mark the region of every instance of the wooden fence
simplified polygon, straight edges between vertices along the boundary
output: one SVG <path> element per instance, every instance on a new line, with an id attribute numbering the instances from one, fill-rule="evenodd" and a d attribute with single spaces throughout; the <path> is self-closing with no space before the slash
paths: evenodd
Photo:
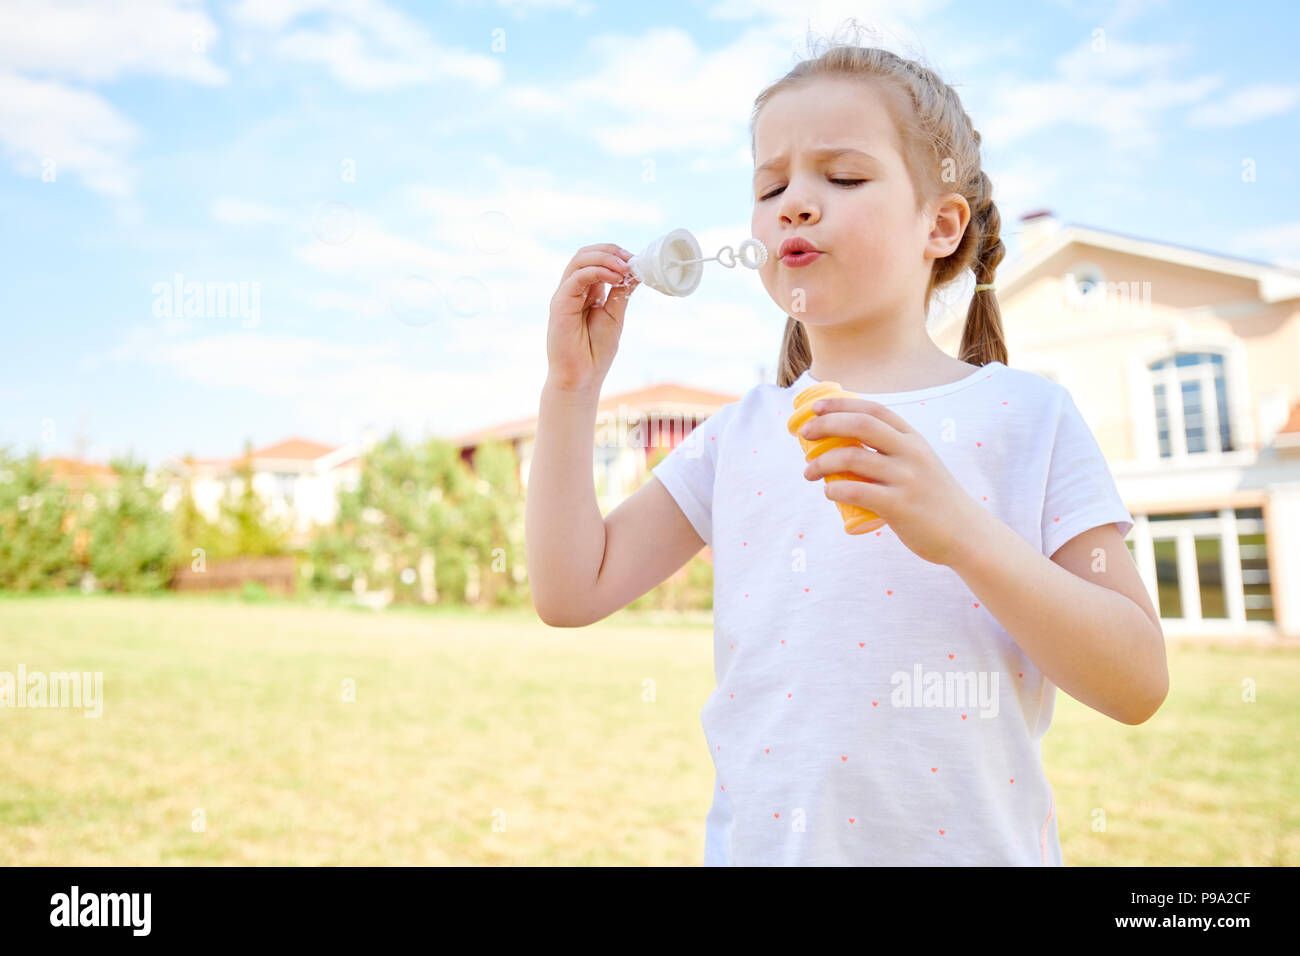
<path id="1" fill-rule="evenodd" d="M 247 580 L 262 583 L 270 591 L 293 595 L 296 587 L 295 563 L 292 555 L 276 556 L 246 557 L 208 561 L 204 570 L 197 571 L 188 566 L 182 568 L 173 576 L 171 587 L 178 591 L 211 591 L 241 589 Z"/>

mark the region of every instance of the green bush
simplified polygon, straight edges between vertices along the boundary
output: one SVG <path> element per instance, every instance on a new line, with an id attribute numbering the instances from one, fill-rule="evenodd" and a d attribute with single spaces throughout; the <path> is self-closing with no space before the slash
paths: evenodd
<path id="1" fill-rule="evenodd" d="M 48 469 L 42 468 L 34 451 L 24 458 L 9 455 L 8 448 L 0 448 L 0 589 L 22 591 L 64 587 L 79 582 L 82 573 L 74 554 L 74 539 L 69 532 L 75 527 L 75 505 L 62 485 L 50 482 Z"/>
<path id="2" fill-rule="evenodd" d="M 247 580 L 243 582 L 241 594 L 241 599 L 246 602 L 254 603 L 263 602 L 269 599 L 270 593 L 264 584 L 258 581 Z"/>
<path id="3" fill-rule="evenodd" d="M 90 532 L 88 566 L 98 586 L 110 591 L 154 591 L 167 587 L 177 565 L 178 537 L 173 518 L 161 505 L 162 488 L 145 483 L 145 464 L 124 459 L 111 462 L 119 478 L 117 485 L 106 487 L 92 481 L 82 499 L 82 520 Z"/>
<path id="4" fill-rule="evenodd" d="M 362 580 L 367 590 L 392 589 L 395 603 L 423 602 L 422 568 L 427 568 L 426 553 L 433 559 L 438 604 L 463 604 L 472 564 L 479 564 L 480 602 L 501 605 L 521 602 L 512 576 L 491 571 L 494 562 L 518 560 L 522 554 L 519 530 L 523 499 L 516 479 L 514 453 L 501 444 L 484 442 L 475 453 L 476 474 L 466 466 L 454 445 L 434 438 L 410 447 L 394 432 L 365 454 L 357 488 L 341 491 L 336 522 L 314 534 L 306 555 L 312 563 L 311 584 L 315 588 L 345 590 Z"/>

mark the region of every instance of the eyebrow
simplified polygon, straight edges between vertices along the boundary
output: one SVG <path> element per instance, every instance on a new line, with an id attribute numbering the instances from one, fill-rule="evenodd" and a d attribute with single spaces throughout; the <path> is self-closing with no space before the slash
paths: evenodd
<path id="1" fill-rule="evenodd" d="M 844 155 L 852 155 L 863 158 L 873 162 L 880 162 L 876 157 L 857 149 L 849 147 L 825 147 L 820 149 L 810 150 L 810 154 L 821 159 L 833 158 Z M 762 164 L 756 168 L 754 176 L 755 181 L 760 174 L 770 169 L 783 166 L 786 161 L 786 156 L 778 156 Z"/>

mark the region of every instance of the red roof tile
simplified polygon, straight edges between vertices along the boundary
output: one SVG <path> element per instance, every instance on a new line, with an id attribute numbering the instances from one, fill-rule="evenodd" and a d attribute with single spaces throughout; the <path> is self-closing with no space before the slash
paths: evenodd
<path id="1" fill-rule="evenodd" d="M 602 398 L 597 405 L 597 413 L 617 411 L 620 405 L 643 412 L 689 412 L 698 413 L 705 417 L 725 405 L 738 400 L 741 396 L 667 383 L 663 383 L 646 388 L 619 393 Z M 467 447 L 489 439 L 508 440 L 535 434 L 537 418 L 533 416 L 509 421 L 455 436 L 450 441 L 459 447 Z"/>
<path id="2" fill-rule="evenodd" d="M 92 478 L 115 483 L 119 477 L 112 467 L 103 464 L 65 457 L 53 457 L 41 460 L 40 465 L 49 471 L 52 478 L 75 484 L 84 482 Z"/>
<path id="3" fill-rule="evenodd" d="M 336 446 L 330 446 L 299 438 L 292 438 L 251 452 L 253 458 L 268 458 L 314 460 L 336 450 Z M 243 458 L 242 454 L 235 458 Z"/>

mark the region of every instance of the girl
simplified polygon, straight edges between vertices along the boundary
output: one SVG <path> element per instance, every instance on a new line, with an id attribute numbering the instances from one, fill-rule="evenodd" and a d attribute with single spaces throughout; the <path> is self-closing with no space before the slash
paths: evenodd
<path id="1" fill-rule="evenodd" d="M 1052 719 L 1056 686 L 1123 723 L 1140 724 L 1163 702 L 1169 684 L 1159 620 L 1122 540 L 1133 525 L 1095 440 L 1064 387 L 1009 366 L 992 281 L 1003 251 L 990 181 L 980 167 L 979 138 L 954 91 L 928 69 L 881 49 L 840 44 L 795 68 L 757 98 L 751 131 L 755 164 L 752 232 L 772 253 L 761 273 L 766 290 L 787 315 L 777 385 L 759 385 L 700 424 L 635 494 L 602 520 L 592 481 L 592 436 L 600 386 L 614 354 L 630 292 L 626 251 L 610 244 L 585 247 L 573 258 L 551 304 L 546 380 L 526 504 L 528 569 L 538 614 L 552 626 L 581 626 L 603 618 L 664 580 L 706 544 L 713 550 L 715 688 L 700 714 L 717 775 L 705 831 L 704 865 L 1061 865 L 1055 798 L 1041 766 L 1040 743 Z M 957 360 L 944 354 L 925 333 L 930 294 L 970 269 L 977 279 Z M 803 431 L 807 437 L 852 436 L 859 444 L 831 449 L 808 463 L 786 425 L 799 392 L 830 379 L 856 395 L 827 400 Z M 860 533 L 846 534 L 836 502 L 853 502 L 881 516 Z M 822 480 L 846 472 L 864 480 Z"/>

